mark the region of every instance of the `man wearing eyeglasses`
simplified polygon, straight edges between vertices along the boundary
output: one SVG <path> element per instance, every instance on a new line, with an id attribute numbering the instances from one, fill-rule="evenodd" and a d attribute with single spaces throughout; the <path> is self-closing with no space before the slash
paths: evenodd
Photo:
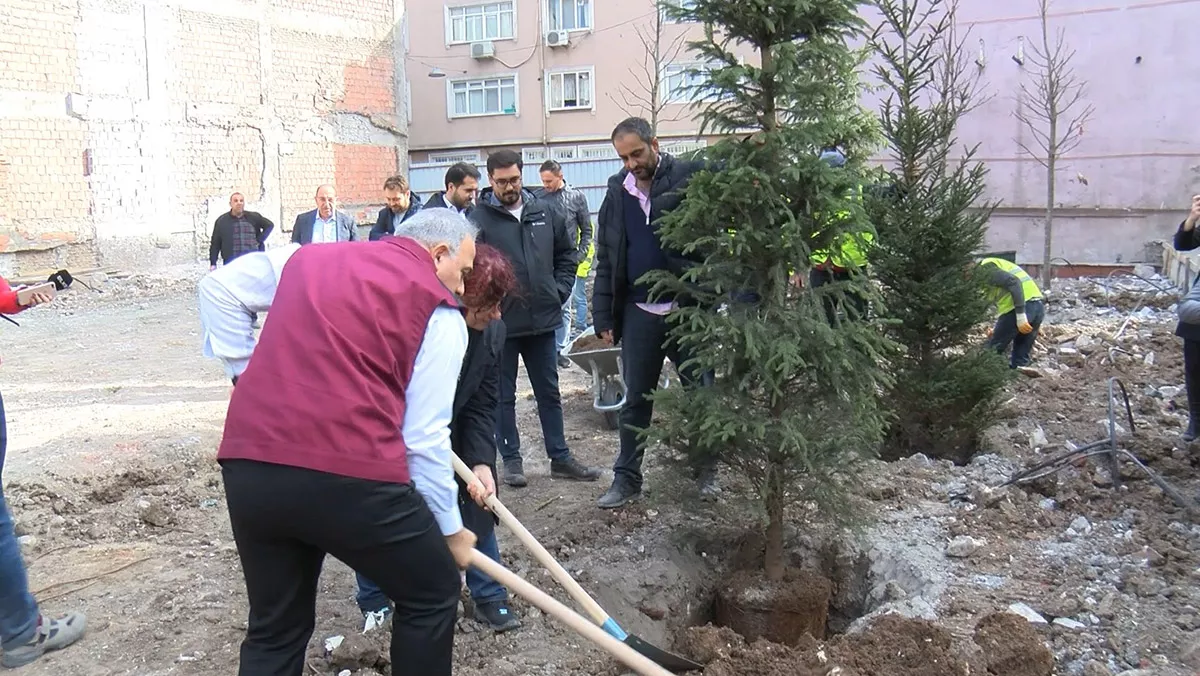
<path id="1" fill-rule="evenodd" d="M 558 380 L 556 331 L 562 324 L 562 307 L 572 292 L 579 259 L 576 244 L 563 217 L 553 210 L 546 210 L 522 184 L 523 162 L 520 153 L 502 149 L 488 156 L 487 169 L 490 187 L 481 191 L 470 218 L 479 228 L 478 242 L 492 245 L 504 253 L 513 266 L 521 288 L 507 297 L 501 310 L 507 337 L 501 357 L 501 389 L 500 414 L 497 426 L 497 445 L 504 462 L 503 481 L 511 487 L 526 486 L 515 412 L 518 359 L 523 359 L 535 397 L 552 477 L 580 481 L 597 481 L 601 471 L 581 465 L 571 454 L 566 442 Z"/>

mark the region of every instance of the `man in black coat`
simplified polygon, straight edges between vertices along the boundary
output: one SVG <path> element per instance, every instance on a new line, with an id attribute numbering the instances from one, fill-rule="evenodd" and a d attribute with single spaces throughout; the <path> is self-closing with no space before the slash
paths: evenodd
<path id="1" fill-rule="evenodd" d="M 522 184 L 522 155 L 508 149 L 489 154 L 487 168 L 491 187 L 481 192 L 477 204 L 469 217 L 480 229 L 477 241 L 498 248 L 512 264 L 521 289 L 504 300 L 503 317 L 507 332 L 501 367 L 501 405 L 496 437 L 504 464 L 503 482 L 516 488 L 526 485 L 515 413 L 518 358 L 523 360 L 534 392 L 552 477 L 595 482 L 601 472 L 583 465 L 572 456 L 566 442 L 558 380 L 556 330 L 562 323 L 562 306 L 572 291 L 578 260 L 576 244 L 563 219 L 546 210 Z"/>
<path id="2" fill-rule="evenodd" d="M 635 430 L 650 426 L 654 406 L 647 396 L 657 387 L 665 356 L 678 366 L 690 357 L 668 339 L 667 313 L 675 307 L 675 299 L 648 300 L 649 287 L 637 280 L 652 270 L 666 270 L 679 275 L 693 262 L 662 245 L 657 232 L 657 220 L 680 205 L 688 181 L 701 164 L 682 161 L 659 151 L 659 145 L 646 119 L 628 118 L 615 127 L 611 139 L 626 168 L 609 179 L 607 193 L 598 213 L 598 235 L 596 239 L 596 274 L 593 292 L 593 317 L 596 334 L 610 345 L 620 345 L 627 399 L 620 413 L 620 450 L 614 465 L 614 483 L 598 501 L 599 508 L 619 508 L 640 495 L 642 486 L 641 465 L 645 450 Z M 716 495 L 715 470 L 705 467 L 697 473 L 702 497 L 710 498 Z M 712 376 L 681 367 L 680 376 L 686 386 L 703 382 Z"/>
<path id="3" fill-rule="evenodd" d="M 274 228 L 274 223 L 257 212 L 245 211 L 245 197 L 240 193 L 234 193 L 230 198 L 230 210 L 216 219 L 210 240 L 210 270 L 216 268 L 219 255 L 225 265 L 239 256 L 254 251 L 264 251 L 266 239 Z"/>
<path id="4" fill-rule="evenodd" d="M 478 191 L 478 182 L 481 177 L 478 169 L 472 163 L 460 162 L 449 167 L 444 176 L 444 192 L 432 195 L 426 203 L 423 208 L 449 208 L 469 217 L 473 207 Z"/>
<path id="5" fill-rule="evenodd" d="M 1190 443 L 1200 436 L 1200 323 L 1184 321 L 1181 311 L 1181 320 L 1178 324 L 1175 333 L 1184 340 L 1184 359 L 1185 381 L 1189 406 L 1189 424 L 1183 435 L 1184 442 Z M 1200 248 L 1200 232 L 1197 228 L 1200 223 L 1200 195 L 1196 195 L 1192 197 L 1189 213 L 1180 225 L 1174 237 L 1174 248 L 1178 251 L 1191 251 Z M 1200 277 L 1193 281 L 1194 285 L 1200 284 Z"/>
<path id="6" fill-rule="evenodd" d="M 398 226 L 418 212 L 422 207 L 421 198 L 411 191 L 407 178 L 401 175 L 395 175 L 386 179 L 383 187 L 386 204 L 379 212 L 376 223 L 369 232 L 369 241 L 376 241 L 386 235 L 391 235 L 395 233 Z"/>

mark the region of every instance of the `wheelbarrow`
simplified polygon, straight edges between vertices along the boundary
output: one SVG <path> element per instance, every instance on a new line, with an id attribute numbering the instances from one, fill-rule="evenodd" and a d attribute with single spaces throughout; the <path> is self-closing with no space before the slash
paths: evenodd
<path id="1" fill-rule="evenodd" d="M 561 353 L 576 365 L 592 375 L 593 408 L 603 416 L 607 429 L 614 430 L 619 428 L 619 414 L 626 401 L 626 391 L 620 347 L 601 344 L 576 352 L 575 345 L 584 341 L 595 342 L 594 328 L 588 327 L 568 344 Z M 665 369 L 659 383 L 659 388 L 667 388 L 671 382 Z"/>

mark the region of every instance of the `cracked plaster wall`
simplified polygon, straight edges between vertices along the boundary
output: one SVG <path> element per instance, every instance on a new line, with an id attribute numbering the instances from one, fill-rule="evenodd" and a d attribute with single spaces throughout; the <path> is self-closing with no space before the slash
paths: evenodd
<path id="1" fill-rule="evenodd" d="M 135 270 L 195 261 L 206 256 L 213 220 L 227 209 L 230 192 L 244 192 L 249 208 L 263 213 L 278 225 L 272 240 L 285 241 L 297 214 L 313 208 L 313 193 L 320 182 L 338 185 L 341 208 L 365 223 L 373 219 L 383 179 L 407 163 L 407 122 L 405 118 L 402 40 L 403 0 L 7 0 L 0 16 L 0 54 L 7 67 L 0 83 L 0 227 L 0 274 L 16 275 L 59 266 L 114 265 Z"/>

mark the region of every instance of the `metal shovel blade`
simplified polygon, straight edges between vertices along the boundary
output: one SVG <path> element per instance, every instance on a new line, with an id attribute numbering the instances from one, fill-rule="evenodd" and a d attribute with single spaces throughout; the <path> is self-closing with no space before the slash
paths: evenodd
<path id="1" fill-rule="evenodd" d="M 691 671 L 704 671 L 704 666 L 680 656 L 661 649 L 634 635 L 627 635 L 623 642 L 636 651 L 666 669 L 674 673 L 679 673 Z"/>

